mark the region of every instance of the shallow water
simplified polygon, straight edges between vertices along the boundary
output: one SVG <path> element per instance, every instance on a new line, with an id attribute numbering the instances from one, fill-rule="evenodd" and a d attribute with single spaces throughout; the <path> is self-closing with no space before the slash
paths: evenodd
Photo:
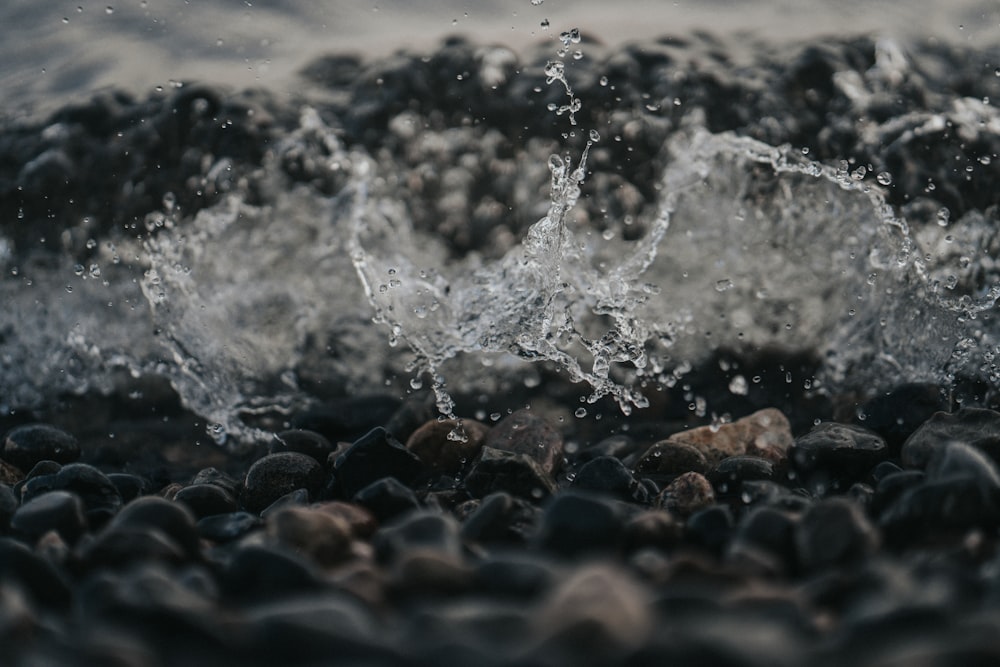
<path id="1" fill-rule="evenodd" d="M 578 383 L 583 406 L 612 395 L 625 411 L 646 405 L 648 392 L 683 381 L 685 373 L 719 348 L 744 353 L 776 347 L 823 358 L 821 373 L 796 390 L 871 391 L 920 380 L 949 387 L 960 374 L 997 385 L 995 223 L 983 201 L 962 199 L 952 218 L 944 197 L 963 180 L 992 178 L 996 155 L 979 151 L 974 171 L 956 169 L 899 208 L 886 200 L 913 166 L 858 162 L 853 154 L 803 156 L 802 145 L 771 145 L 766 119 L 752 119 L 756 139 L 711 129 L 714 115 L 741 104 L 720 93 L 699 102 L 661 92 L 683 88 L 684 66 L 669 67 L 634 99 L 623 99 L 636 74 L 613 72 L 634 39 L 659 52 L 652 37 L 710 27 L 713 34 L 667 43 L 675 57 L 718 62 L 718 76 L 760 82 L 766 99 L 769 67 L 791 68 L 813 34 L 875 32 L 874 65 L 833 73 L 834 94 L 851 105 L 825 121 L 829 133 L 920 75 L 935 83 L 934 61 L 920 62 L 918 36 L 976 50 L 1000 26 L 1000 10 L 975 2 L 943 8 L 885 3 L 795 4 L 795 13 L 781 3 L 626 4 L 610 14 L 598 3 L 491 3 L 489 15 L 458 2 L 428 11 L 401 2 L 350 10 L 299 4 L 211 8 L 153 1 L 112 6 L 5 7 L 0 23 L 24 27 L 4 43 L 0 85 L 7 93 L 8 136 L 40 137 L 44 150 L 12 170 L 21 183 L 43 182 L 73 146 L 74 121 L 40 122 L 47 111 L 111 85 L 152 97 L 148 112 L 139 107 L 117 138 L 153 176 L 128 180 L 118 204 L 134 210 L 117 230 L 63 191 L 57 177 L 46 192 L 73 223 L 49 231 L 45 206 L 11 205 L 16 215 L 0 227 L 2 408 L 39 407 L 63 391 L 114 390 L 124 374 L 165 376 L 218 441 L 266 436 L 243 422 L 256 413 L 288 413 L 326 395 L 435 390 L 441 412 L 452 412 L 452 393 L 496 393 L 511 376 L 530 388 L 539 378 L 523 360 L 547 362 Z M 333 86 L 322 61 L 307 80 L 294 73 L 330 48 L 381 57 L 402 45 L 435 54 L 442 37 L 455 32 L 511 48 L 468 49 L 468 70 L 447 71 L 448 93 L 393 100 L 391 76 L 415 77 L 423 60 L 392 55 L 356 75 L 374 77 Z M 858 120 L 871 146 L 932 134 L 946 127 L 970 144 L 989 146 L 1000 125 L 989 99 L 951 93 L 890 117 Z M 177 133 L 169 100 L 182 99 L 183 121 L 215 143 L 172 154 L 140 133 L 143 124 Z M 270 91 L 246 102 L 252 112 L 223 121 L 222 103 L 190 80 Z M 197 178 L 153 195 L 160 160 L 192 165 Z M 546 132 L 508 125 L 488 99 L 504 94 Z M 565 62 L 566 80 L 546 82 L 545 62 Z M 485 97 L 482 117 L 453 115 L 477 97 Z M 757 380 L 735 374 L 728 388 L 736 395 Z M 986 86 L 995 64 L 975 50 Z M 560 45 L 559 34 L 580 27 L 584 39 Z M 241 132 L 238 150 L 224 143 L 227 126 Z M 566 111 L 578 94 L 581 108 L 578 126 Z M 930 211 L 938 223 L 906 219 Z"/>

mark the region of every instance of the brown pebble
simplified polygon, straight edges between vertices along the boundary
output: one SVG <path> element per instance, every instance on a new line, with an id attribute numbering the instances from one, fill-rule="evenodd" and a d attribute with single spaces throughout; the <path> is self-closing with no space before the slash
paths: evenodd
<path id="1" fill-rule="evenodd" d="M 547 420 L 534 414 L 528 410 L 523 409 L 513 413 L 496 424 L 488 433 L 483 444 L 493 449 L 519 454 L 525 454 L 537 462 L 545 473 L 552 475 L 561 467 L 563 455 L 563 439 L 559 430 Z"/>
<path id="2" fill-rule="evenodd" d="M 330 501 L 313 504 L 313 509 L 346 520 L 355 536 L 363 539 L 371 537 L 378 528 L 378 522 L 374 515 L 367 509 L 357 504 L 341 501 Z"/>
<path id="3" fill-rule="evenodd" d="M 177 493 L 185 487 L 182 484 L 174 482 L 169 484 L 161 489 L 158 494 L 162 498 L 173 501 L 176 497 Z"/>
<path id="4" fill-rule="evenodd" d="M 691 445 L 703 453 L 710 464 L 715 464 L 727 457 L 748 454 L 761 457 L 777 463 L 784 459 L 786 450 L 794 443 L 788 419 L 776 408 L 767 408 L 731 423 L 718 426 L 703 426 L 673 434 L 667 440 Z"/>
<path id="5" fill-rule="evenodd" d="M 351 526 L 344 518 L 311 508 L 299 507 L 286 507 L 268 516 L 266 530 L 268 536 L 280 544 L 290 548 L 296 552 L 309 557 L 321 566 L 331 566 L 343 560 L 350 551 L 352 536 Z"/>
<path id="6" fill-rule="evenodd" d="M 715 502 L 715 494 L 712 485 L 704 475 L 694 472 L 688 472 L 679 476 L 663 489 L 656 499 L 657 506 L 683 516 L 687 516 Z"/>
<path id="7" fill-rule="evenodd" d="M 457 474 L 478 455 L 489 427 L 475 420 L 463 419 L 461 425 L 467 439 L 465 441 L 449 439 L 449 435 L 458 427 L 458 420 L 438 420 L 434 419 L 425 423 L 414 432 L 406 442 L 406 448 L 415 454 L 425 463 L 437 471 L 448 474 Z"/>
<path id="8" fill-rule="evenodd" d="M 669 549 L 676 546 L 681 540 L 683 533 L 683 525 L 669 512 L 661 509 L 644 511 L 630 518 L 625 525 L 625 542 L 630 551 L 651 547 L 659 549 Z"/>
<path id="9" fill-rule="evenodd" d="M 1 459 L 0 460 L 0 483 L 12 486 L 24 479 L 25 475 L 19 468 Z"/>

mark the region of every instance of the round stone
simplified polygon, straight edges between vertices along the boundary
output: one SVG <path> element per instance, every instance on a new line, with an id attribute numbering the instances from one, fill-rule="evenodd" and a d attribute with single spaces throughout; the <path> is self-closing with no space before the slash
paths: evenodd
<path id="1" fill-rule="evenodd" d="M 265 456 L 254 463 L 247 473 L 242 494 L 240 498 L 242 504 L 247 510 L 258 513 L 280 497 L 296 489 L 303 488 L 312 496 L 318 493 L 326 480 L 322 467 L 314 458 L 295 452 L 284 452 Z"/>

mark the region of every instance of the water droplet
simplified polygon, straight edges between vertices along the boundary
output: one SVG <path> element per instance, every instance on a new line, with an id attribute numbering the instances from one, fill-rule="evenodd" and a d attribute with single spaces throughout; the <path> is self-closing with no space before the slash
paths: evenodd
<path id="1" fill-rule="evenodd" d="M 81 264 L 76 264 L 73 269 L 74 274 L 77 276 L 82 276 L 85 270 L 84 266 Z"/>
<path id="2" fill-rule="evenodd" d="M 574 413 L 577 418 L 582 418 L 586 417 L 587 413 L 586 409 L 582 407 L 579 407 Z"/>
<path id="3" fill-rule="evenodd" d="M 948 227 L 950 220 L 950 210 L 946 207 L 941 207 L 936 214 L 937 224 L 941 227 Z"/>
<path id="4" fill-rule="evenodd" d="M 415 390 L 419 390 L 423 387 L 423 383 L 421 378 L 419 376 L 411 378 L 410 383 L 411 388 Z"/>
<path id="5" fill-rule="evenodd" d="M 730 381 L 728 387 L 730 392 L 735 395 L 746 395 L 748 392 L 748 384 L 744 376 L 740 375 L 735 375 Z"/>
<path id="6" fill-rule="evenodd" d="M 114 13 L 114 8 L 111 6 L 107 6 L 105 9 L 105 14 L 110 15 Z"/>
<path id="7" fill-rule="evenodd" d="M 531 5 L 534 6 L 538 6 L 542 4 L 543 4 L 544 0 L 531 0 Z"/>
<path id="8" fill-rule="evenodd" d="M 589 133 L 589 137 L 592 142 L 596 143 L 600 141 L 600 135 L 596 130 L 592 129 Z"/>
<path id="9" fill-rule="evenodd" d="M 878 183 L 884 186 L 889 186 L 892 182 L 892 177 L 890 173 L 886 171 L 883 171 L 878 174 L 876 178 Z"/>
<path id="10" fill-rule="evenodd" d="M 543 19 L 540 23 L 540 26 L 544 29 L 548 29 L 550 26 L 550 21 L 546 18 L 547 19 Z"/>
<path id="11" fill-rule="evenodd" d="M 602 76 L 599 81 L 599 83 L 602 87 L 606 87 L 608 85 L 609 81 L 607 77 L 606 76 Z"/>
<path id="12" fill-rule="evenodd" d="M 716 280 L 715 287 L 716 292 L 724 292 L 730 289 L 734 286 L 733 282 L 727 278 L 725 279 Z"/>

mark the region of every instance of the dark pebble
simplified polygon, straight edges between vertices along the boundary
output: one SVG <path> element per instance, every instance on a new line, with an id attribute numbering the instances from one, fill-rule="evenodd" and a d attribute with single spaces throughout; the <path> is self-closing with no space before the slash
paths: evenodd
<path id="1" fill-rule="evenodd" d="M 321 462 L 326 460 L 330 453 L 334 451 L 336 447 L 325 437 L 317 432 L 301 429 L 281 431 L 276 434 L 269 447 L 269 453 L 295 452 L 307 455 Z"/>
<path id="2" fill-rule="evenodd" d="M 114 519 L 110 528 L 124 527 L 125 526 L 156 529 L 166 535 L 181 547 L 187 557 L 194 558 L 200 553 L 195 518 L 186 506 L 155 496 L 147 496 L 136 500 L 124 507 Z"/>
<path id="3" fill-rule="evenodd" d="M 414 551 L 433 551 L 444 555 L 450 560 L 458 560 L 462 552 L 459 523 L 451 517 L 428 510 L 419 510 L 402 516 L 378 529 L 372 540 L 377 560 L 382 563 L 391 563 Z"/>
<path id="4" fill-rule="evenodd" d="M 586 463 L 578 470 L 572 483 L 573 488 L 584 491 L 589 491 L 606 494 L 624 501 L 645 504 L 649 503 L 649 490 L 638 482 L 631 472 L 619 459 L 608 456 L 595 457 Z"/>
<path id="5" fill-rule="evenodd" d="M 62 468 L 62 464 L 55 461 L 49 460 L 45 460 L 39 461 L 33 465 L 24 477 L 26 479 L 30 479 L 46 475 L 52 475 L 58 473 Z"/>
<path id="6" fill-rule="evenodd" d="M 626 435 L 617 434 L 603 439 L 595 443 L 587 445 L 581 448 L 576 455 L 576 460 L 585 462 L 598 457 L 607 456 L 623 459 L 637 453 L 638 444 L 633 438 Z"/>
<path id="7" fill-rule="evenodd" d="M 687 541 L 696 546 L 701 547 L 714 554 L 721 554 L 733 534 L 734 526 L 734 519 L 730 508 L 725 505 L 713 504 L 692 514 L 685 523 L 685 536 Z"/>
<path id="8" fill-rule="evenodd" d="M 84 503 L 87 519 L 92 528 L 99 528 L 117 513 L 122 505 L 122 498 L 117 488 L 107 476 L 92 466 L 81 463 L 74 463 L 63 466 L 57 473 L 44 475 L 27 480 L 22 489 L 22 502 L 26 502 L 44 493 L 55 490 L 66 490 L 77 494 Z"/>
<path id="9" fill-rule="evenodd" d="M 994 461 L 1000 461 L 1000 413 L 992 410 L 977 408 L 964 408 L 952 413 L 938 412 L 918 427 L 902 446 L 901 457 L 904 466 L 914 468 L 924 468 L 930 461 L 935 450 L 952 441 L 960 441 L 982 451 Z"/>
<path id="10" fill-rule="evenodd" d="M 746 481 L 762 481 L 773 480 L 775 476 L 774 464 L 769 460 L 754 456 L 738 455 L 724 459 L 714 466 L 705 476 L 713 486 L 717 496 L 738 496 L 742 490 L 742 483 Z"/>
<path id="11" fill-rule="evenodd" d="M 119 570 L 132 565 L 151 562 L 160 562 L 177 565 L 186 561 L 188 555 L 181 546 L 163 531 L 152 526 L 122 524 L 108 526 L 93 539 L 84 543 L 78 551 L 78 559 L 88 569 L 104 569 Z"/>
<path id="12" fill-rule="evenodd" d="M 888 447 L 882 437 L 867 428 L 831 422 L 824 422 L 815 426 L 810 432 L 797 438 L 789 454 L 790 462 L 800 477 L 809 482 L 813 480 L 827 488 L 847 488 L 851 482 L 860 480 L 889 455 Z"/>
<path id="13" fill-rule="evenodd" d="M 528 410 L 518 410 L 500 421 L 489 431 L 484 441 L 484 447 L 511 453 L 526 455 L 538 463 L 542 471 L 549 475 L 555 474 L 562 465 L 564 443 L 561 433 L 552 423 Z"/>
<path id="14" fill-rule="evenodd" d="M 56 427 L 45 424 L 28 424 L 11 429 L 5 435 L 0 458 L 24 470 L 28 470 L 38 462 L 44 460 L 52 460 L 64 464 L 76 461 L 80 456 L 79 444 L 74 436 Z"/>
<path id="15" fill-rule="evenodd" d="M 87 530 L 87 522 L 82 501 L 77 495 L 71 492 L 58 490 L 42 494 L 23 504 L 14 514 L 10 522 L 11 528 L 17 533 L 33 541 L 49 531 L 56 531 L 67 544 L 74 544 Z"/>
<path id="16" fill-rule="evenodd" d="M 648 510 L 629 518 L 624 527 L 624 544 L 626 551 L 632 552 L 648 548 L 653 548 L 663 551 L 668 551 L 679 545 L 683 537 L 684 525 L 670 512 L 663 510 Z"/>
<path id="17" fill-rule="evenodd" d="M 540 555 L 527 552 L 500 552 L 492 553 L 475 565 L 473 583 L 477 592 L 498 598 L 512 598 L 525 601 L 534 600 L 546 593 L 559 580 L 559 570 L 556 565 Z"/>
<path id="18" fill-rule="evenodd" d="M 383 428 L 377 427 L 353 443 L 349 448 L 336 458 L 334 466 L 337 482 L 344 497 L 349 498 L 366 486 L 384 477 L 394 477 L 404 484 L 411 484 L 425 467 L 420 459 Z"/>
<path id="19" fill-rule="evenodd" d="M 325 586 L 318 571 L 306 560 L 285 549 L 254 545 L 238 548 L 220 575 L 220 583 L 223 594 L 232 598 L 242 600 L 273 601 L 303 593 L 313 593 L 324 590 Z"/>
<path id="20" fill-rule="evenodd" d="M 174 497 L 175 501 L 184 503 L 196 517 L 200 518 L 216 514 L 222 514 L 236 511 L 239 505 L 233 496 L 220 486 L 213 484 L 207 483 L 205 484 L 195 484 L 179 490 Z"/>
<path id="21" fill-rule="evenodd" d="M 864 418 L 863 426 L 880 434 L 885 440 L 890 452 L 897 456 L 906 439 L 936 412 L 946 410 L 948 406 L 940 388 L 934 385 L 909 384 L 903 385 L 863 403 L 858 411 Z"/>
<path id="22" fill-rule="evenodd" d="M 0 532 L 9 527 L 10 519 L 18 508 L 18 503 L 17 498 L 12 488 L 5 484 L 0 483 Z"/>
<path id="23" fill-rule="evenodd" d="M 313 497 L 321 489 L 326 479 L 322 466 L 314 458 L 295 452 L 286 452 L 265 456 L 255 462 L 248 470 L 240 498 L 241 505 L 249 511 L 259 512 L 283 495 L 296 489 L 305 488 Z"/>
<path id="24" fill-rule="evenodd" d="M 12 486 L 22 482 L 25 476 L 21 469 L 1 459 L 0 460 L 0 484 Z"/>
<path id="25" fill-rule="evenodd" d="M 26 591 L 35 602 L 46 607 L 61 609 L 67 607 L 71 599 L 70 583 L 60 570 L 44 559 L 34 553 L 31 549 L 15 539 L 7 537 L 0 537 L 0 582 L 19 587 Z"/>
<path id="26" fill-rule="evenodd" d="M 703 474 L 709 469 L 709 463 L 704 453 L 692 445 L 670 440 L 663 440 L 652 445 L 642 454 L 635 466 L 635 473 L 640 476 L 652 475 L 672 477 L 690 472 Z"/>
<path id="27" fill-rule="evenodd" d="M 459 426 L 456 420 L 439 420 L 435 419 L 425 423 L 414 431 L 407 440 L 405 447 L 419 457 L 421 461 L 434 470 L 446 474 L 454 475 L 459 473 L 478 456 L 489 429 L 486 425 L 474 420 L 464 419 L 461 422 L 466 440 L 453 440 L 448 437 Z"/>
<path id="28" fill-rule="evenodd" d="M 351 525 L 342 517 L 318 509 L 301 507 L 286 507 L 266 518 L 266 533 L 274 542 L 323 567 L 333 566 L 349 556 L 352 539 Z"/>
<path id="29" fill-rule="evenodd" d="M 127 503 L 149 492 L 149 482 L 140 476 L 128 473 L 108 473 L 108 478 L 116 488 L 121 496 L 124 503 Z"/>
<path id="30" fill-rule="evenodd" d="M 796 519 L 787 512 L 766 506 L 753 509 L 739 522 L 729 549 L 739 548 L 744 545 L 749 545 L 756 549 L 764 550 L 784 563 L 788 571 L 796 566 L 797 560 L 795 540 Z"/>
<path id="31" fill-rule="evenodd" d="M 655 499 L 656 506 L 676 513 L 682 516 L 687 516 L 693 513 L 711 505 L 715 502 L 715 494 L 713 486 L 704 475 L 696 472 L 687 472 L 678 476 L 665 487 Z"/>
<path id="32" fill-rule="evenodd" d="M 462 526 L 461 533 L 464 540 L 480 543 L 498 543 L 519 544 L 525 542 L 529 534 L 533 533 L 540 511 L 535 505 L 504 492 L 495 492 L 483 498 L 475 510 L 467 516 Z"/>
<path id="33" fill-rule="evenodd" d="M 815 502 L 802 517 L 797 526 L 795 536 L 796 552 L 800 566 L 808 573 L 829 568 L 859 563 L 874 553 L 880 543 L 880 535 L 858 504 L 842 498 L 830 498 Z"/>
<path id="34" fill-rule="evenodd" d="M 363 488 L 354 495 L 351 501 L 368 509 L 380 522 L 385 522 L 400 514 L 419 508 L 420 503 L 414 491 L 391 476 L 376 481 Z"/>
<path id="35" fill-rule="evenodd" d="M 278 498 L 259 513 L 262 519 L 267 519 L 269 515 L 273 514 L 287 507 L 302 507 L 309 504 L 310 498 L 308 491 L 302 488 L 298 488 L 285 494 Z"/>
<path id="36" fill-rule="evenodd" d="M 555 482 L 536 459 L 526 454 L 502 450 L 484 446 L 480 458 L 469 471 L 464 480 L 465 487 L 473 497 L 483 497 L 492 493 L 503 491 L 519 497 L 539 501 L 555 493 L 557 489 Z"/>
<path id="37" fill-rule="evenodd" d="M 239 494 L 241 483 L 230 475 L 212 467 L 201 469 L 190 481 L 189 485 L 204 484 L 213 484 L 223 489 L 235 497 Z"/>
<path id="38" fill-rule="evenodd" d="M 200 537 L 218 543 L 230 542 L 242 537 L 264 523 L 258 515 L 241 511 L 227 514 L 214 515 L 200 519 L 195 526 Z"/>
<path id="39" fill-rule="evenodd" d="M 537 546 L 560 556 L 573 558 L 602 553 L 614 553 L 622 546 L 624 539 L 624 526 L 627 513 L 625 504 L 609 498 L 573 491 L 567 491 L 554 497 L 545 506 L 534 542 Z"/>

